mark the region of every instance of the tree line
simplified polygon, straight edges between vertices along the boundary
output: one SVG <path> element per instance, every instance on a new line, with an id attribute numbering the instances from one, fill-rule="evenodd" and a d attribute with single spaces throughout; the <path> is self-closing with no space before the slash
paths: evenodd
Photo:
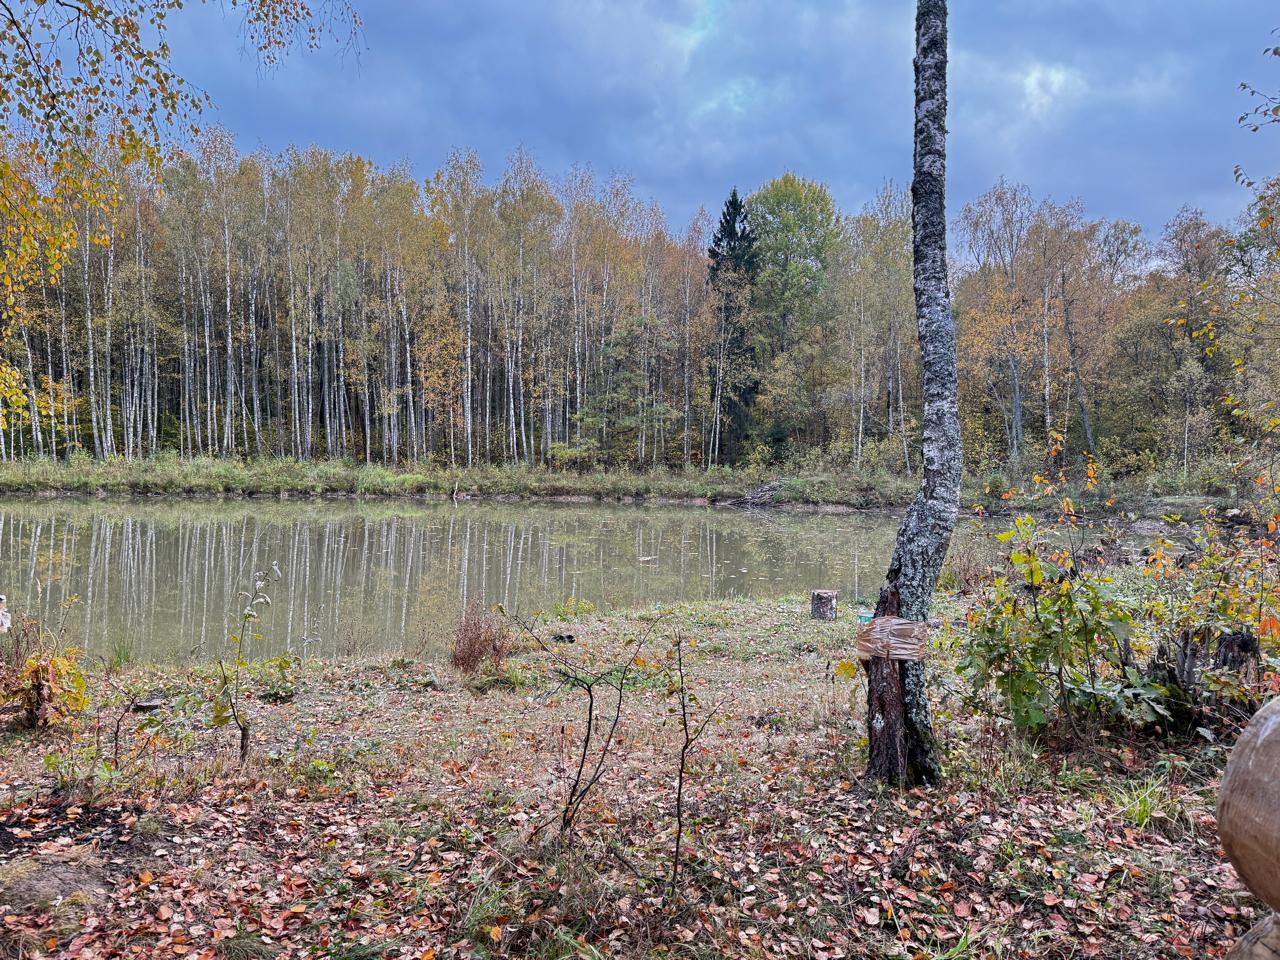
<path id="1" fill-rule="evenodd" d="M 544 464 L 565 467 L 688 467 L 804 459 L 916 474 L 922 403 L 912 284 L 910 197 L 890 184 L 857 213 L 842 213 L 823 184 L 787 173 L 743 197 L 733 190 L 715 227 L 703 211 L 677 229 L 622 176 L 601 181 L 582 168 L 554 181 L 518 150 L 496 178 L 487 178 L 475 154 L 459 150 L 425 183 L 404 170 L 314 148 L 242 155 L 226 132 L 212 128 L 154 177 L 103 148 L 95 158 L 120 186 L 111 203 L 80 204 L 69 213 L 79 241 L 61 253 L 61 269 L 22 290 L 0 366 L 0 456 L 123 455 L 334 457 L 383 463 Z M 965 454 L 970 468 L 1023 474 L 1089 455 L 1134 473 L 1172 466 L 1188 476 L 1241 440 L 1242 418 L 1224 398 L 1262 397 L 1279 372 L 1265 309 L 1275 281 L 1274 237 L 1263 220 L 1271 185 L 1257 186 L 1253 214 L 1237 225 L 1216 225 L 1194 210 L 1181 210 L 1154 241 L 1133 224 L 1090 218 L 1082 203 L 1036 200 L 1025 187 L 1002 181 L 963 208 L 951 226 Z"/>

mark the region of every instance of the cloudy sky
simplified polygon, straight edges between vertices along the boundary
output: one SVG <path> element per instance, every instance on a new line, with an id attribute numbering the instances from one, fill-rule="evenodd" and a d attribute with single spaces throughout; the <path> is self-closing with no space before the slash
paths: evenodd
<path id="1" fill-rule="evenodd" d="M 463 0 L 355 0 L 365 24 L 357 57 L 328 50 L 298 54 L 265 74 L 242 48 L 235 21 L 214 6 L 190 8 L 172 20 L 174 55 L 185 74 L 214 98 L 218 120 L 248 149 L 314 143 L 389 164 L 405 160 L 423 178 L 440 166 L 451 147 L 472 147 L 495 179 L 513 149 L 523 145 L 553 177 L 582 162 L 601 174 L 630 174 L 640 197 L 657 199 L 679 227 L 702 205 L 715 211 L 733 184 L 747 191 L 785 170 L 825 181 L 843 208 L 858 209 L 887 177 L 905 183 L 910 173 L 912 14 L 910 0 Z M 1250 135 L 1236 121 L 1248 106 L 1241 80 L 1280 90 L 1280 62 L 1261 55 L 1280 19 L 1274 0 L 952 0 L 950 184 L 953 210 L 1003 175 L 1057 200 L 1080 197 L 1093 215 L 1128 218 L 1155 232 L 1185 203 L 1225 220 L 1239 213 L 1244 198 L 1232 175 L 1237 163 L 1256 176 L 1280 173 L 1280 128 Z"/>

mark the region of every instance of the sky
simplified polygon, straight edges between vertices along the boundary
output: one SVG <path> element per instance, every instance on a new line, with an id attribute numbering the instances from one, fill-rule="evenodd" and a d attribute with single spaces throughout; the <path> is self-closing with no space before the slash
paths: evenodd
<path id="1" fill-rule="evenodd" d="M 314 144 L 388 165 L 405 161 L 421 179 L 432 175 L 454 147 L 475 149 L 491 182 L 514 150 L 522 146 L 552 178 L 582 163 L 601 176 L 630 175 L 637 196 L 660 203 L 674 229 L 681 229 L 701 206 L 716 214 L 731 186 L 747 192 L 788 170 L 826 183 L 840 207 L 852 213 L 870 201 L 886 180 L 907 184 L 911 167 L 913 11 L 911 0 L 353 0 L 365 24 L 356 50 L 295 51 L 281 66 L 265 71 L 245 49 L 233 11 L 217 4 L 190 7 L 170 20 L 177 68 L 216 103 L 209 118 L 229 129 L 245 150 Z M 1080 198 L 1091 216 L 1134 220 L 1154 235 L 1185 204 L 1223 221 L 1237 216 L 1248 199 L 1233 177 L 1238 163 L 1253 177 L 1280 174 L 1280 126 L 1249 134 L 1236 120 L 1249 106 L 1241 81 L 1280 91 L 1280 61 L 1262 55 L 1280 21 L 1276 0 L 951 0 L 949 206 L 953 213 L 1003 176 L 1057 202 Z"/>

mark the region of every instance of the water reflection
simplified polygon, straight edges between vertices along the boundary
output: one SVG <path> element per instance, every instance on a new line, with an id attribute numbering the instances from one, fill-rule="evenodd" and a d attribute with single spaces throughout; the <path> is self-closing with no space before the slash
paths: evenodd
<path id="1" fill-rule="evenodd" d="M 252 655 L 288 652 L 330 656 L 373 650 L 429 647 L 440 641 L 463 605 L 472 598 L 525 613 L 548 609 L 572 595 L 604 609 L 740 595 L 771 597 L 821 587 L 838 588 L 847 599 L 874 591 L 891 550 L 895 519 L 887 515 L 751 515 L 711 508 L 477 503 L 389 504 L 259 502 L 85 502 L 62 500 L 0 503 L 0 587 L 16 613 L 33 612 L 52 623 L 65 613 L 72 640 L 96 655 L 128 655 L 143 659 L 209 658 L 221 654 L 255 570 L 279 570 Z"/>

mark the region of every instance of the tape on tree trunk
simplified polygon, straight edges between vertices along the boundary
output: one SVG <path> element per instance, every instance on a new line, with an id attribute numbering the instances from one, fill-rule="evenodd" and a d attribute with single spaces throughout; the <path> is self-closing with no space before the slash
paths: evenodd
<path id="1" fill-rule="evenodd" d="M 922 661 L 924 653 L 924 645 L 928 635 L 928 624 L 895 617 L 877 617 L 861 627 L 856 634 L 857 658 L 865 663 L 875 656 L 901 661 Z"/>

